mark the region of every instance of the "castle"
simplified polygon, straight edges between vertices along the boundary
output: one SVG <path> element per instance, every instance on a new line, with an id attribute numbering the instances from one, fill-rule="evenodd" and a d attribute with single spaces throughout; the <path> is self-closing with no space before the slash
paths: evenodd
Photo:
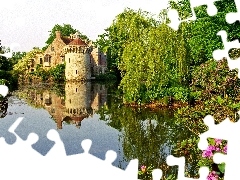
<path id="1" fill-rule="evenodd" d="M 48 89 L 33 89 L 25 88 L 20 91 L 20 98 L 22 94 L 28 99 L 27 101 L 35 107 L 42 108 L 46 109 L 52 117 L 52 118 L 56 123 L 58 129 L 62 129 L 63 124 L 67 123 L 71 124 L 75 124 L 77 128 L 80 128 L 82 121 L 87 118 L 93 116 L 100 108 L 106 104 L 107 100 L 107 89 L 105 85 L 98 84 L 94 84 L 91 82 L 81 82 L 67 81 L 64 87 L 65 91 L 65 95 L 57 95 L 55 92 Z M 7 106 L 5 109 L 7 110 Z"/>
<path id="2" fill-rule="evenodd" d="M 36 70 L 37 65 L 41 65 L 45 69 L 49 69 L 59 64 L 66 64 L 65 71 L 66 80 L 88 80 L 93 79 L 97 75 L 106 73 L 107 66 L 106 55 L 97 47 L 91 43 L 88 43 L 84 41 L 79 37 L 79 33 L 71 34 L 70 37 L 63 37 L 60 31 L 56 31 L 56 37 L 53 41 L 48 47 L 45 52 L 37 54 L 35 58 L 31 60 L 28 72 L 29 71 L 32 72 Z"/>

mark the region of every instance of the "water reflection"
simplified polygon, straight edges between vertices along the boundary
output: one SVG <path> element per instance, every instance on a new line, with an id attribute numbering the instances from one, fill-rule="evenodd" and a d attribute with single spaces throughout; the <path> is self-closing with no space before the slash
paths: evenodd
<path id="1" fill-rule="evenodd" d="M 8 104 L 8 100 L 5 96 L 5 98 L 2 98 L 0 101 L 0 118 L 4 118 L 7 114 Z"/>
<path id="2" fill-rule="evenodd" d="M 25 98 L 28 102 L 28 103 L 37 108 L 43 108 L 47 110 L 52 117 L 56 123 L 58 129 L 63 129 L 63 123 L 70 124 L 74 125 L 79 128 L 81 127 L 81 122 L 86 118 L 91 117 L 98 111 L 100 107 L 106 104 L 107 98 L 107 89 L 104 84 L 99 84 L 88 82 L 84 83 L 66 82 L 65 85 L 64 90 L 62 94 L 56 93 L 56 91 L 61 91 L 60 89 L 56 89 L 38 88 L 21 89 L 18 93 L 19 97 Z"/>
<path id="3" fill-rule="evenodd" d="M 112 149 L 118 153 L 118 157 L 123 155 L 123 159 L 118 158 L 115 165 L 125 169 L 126 163 L 121 162 L 128 162 L 132 159 L 138 158 L 140 165 L 152 165 L 156 168 L 160 168 L 164 171 L 164 175 L 177 173 L 177 169 L 166 165 L 166 157 L 173 153 L 172 149 L 176 147 L 177 143 L 189 138 L 194 134 L 180 124 L 174 123 L 174 111 L 167 109 L 157 109 L 153 110 L 145 108 L 133 108 L 122 105 L 122 98 L 120 94 L 116 94 L 117 90 L 117 86 L 104 84 L 90 83 L 92 82 L 82 83 L 66 82 L 64 86 L 42 88 L 44 87 L 33 88 L 25 87 L 17 92 L 18 97 L 23 98 L 32 106 L 36 108 L 45 108 L 55 122 L 58 129 L 65 129 L 64 125 L 69 124 L 81 129 L 78 132 L 73 129 L 69 129 L 61 136 L 66 146 L 71 149 L 79 149 L 80 140 L 90 138 L 95 146 L 92 153 L 98 157 L 103 159 L 107 150 Z M 192 164 L 191 159 L 197 159 L 197 154 L 192 156 L 188 156 L 186 160 L 186 167 L 189 171 L 196 172 L 196 165 Z M 101 122 L 105 122 L 106 126 L 98 126 L 99 121 L 90 121 L 91 117 L 98 115 Z M 80 153 L 72 150 L 69 154 Z M 71 133 L 78 134 L 75 138 Z"/>

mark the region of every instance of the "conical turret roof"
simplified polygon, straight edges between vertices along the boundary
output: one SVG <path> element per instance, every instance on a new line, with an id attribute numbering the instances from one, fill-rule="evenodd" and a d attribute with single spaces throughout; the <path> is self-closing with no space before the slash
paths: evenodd
<path id="1" fill-rule="evenodd" d="M 68 44 L 69 45 L 74 45 L 87 46 L 87 45 L 84 41 L 79 38 L 77 38 L 75 39 Z"/>

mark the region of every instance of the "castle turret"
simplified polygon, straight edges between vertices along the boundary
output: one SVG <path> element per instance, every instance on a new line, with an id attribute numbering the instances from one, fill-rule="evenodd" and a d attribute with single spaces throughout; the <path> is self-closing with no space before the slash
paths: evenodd
<path id="1" fill-rule="evenodd" d="M 66 79 L 67 81 L 72 80 L 78 80 L 78 81 L 91 79 L 91 74 L 90 57 L 91 49 L 84 41 L 80 39 L 78 35 L 73 36 L 75 39 L 66 46 L 65 46 L 64 50 L 65 54 L 65 60 L 66 64 L 65 73 Z"/>

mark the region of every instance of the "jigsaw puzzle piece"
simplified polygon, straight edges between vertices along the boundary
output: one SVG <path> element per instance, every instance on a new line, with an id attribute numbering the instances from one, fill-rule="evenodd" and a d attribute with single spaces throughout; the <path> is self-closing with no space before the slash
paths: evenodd
<path id="1" fill-rule="evenodd" d="M 180 23 L 188 21 L 193 21 L 197 19 L 197 16 L 195 12 L 194 8 L 199 7 L 197 6 L 207 5 L 207 12 L 209 16 L 213 16 L 217 14 L 218 10 L 216 6 L 215 7 L 214 2 L 218 1 L 220 0 L 200 0 L 202 1 L 196 0 L 191 0 L 190 3 L 190 7 L 192 12 L 192 16 L 191 17 L 184 20 L 181 20 L 181 19 L 177 10 L 175 9 L 169 9 L 167 14 L 169 19 L 170 19 L 171 23 L 168 24 L 168 26 L 175 30 L 178 30 Z"/>
<path id="2" fill-rule="evenodd" d="M 22 166 L 24 165 L 29 165 L 33 163 L 34 162 L 40 163 L 41 165 L 41 155 L 35 151 L 31 148 L 31 144 L 36 143 L 38 139 L 37 135 L 33 133 L 29 134 L 29 135 L 26 141 L 24 141 L 15 134 L 14 130 L 19 124 L 22 120 L 24 118 L 18 118 L 9 129 L 9 132 L 13 133 L 16 137 L 16 142 L 12 145 L 10 145 L 6 144 L 4 138 L 0 138 L 0 161 L 3 163 L 0 163 L 1 175 L 1 177 L 9 177 L 6 179 L 22 179 L 18 177 L 24 177 L 24 179 L 32 179 L 31 174 L 35 174 L 35 176 L 38 172 L 38 168 L 35 166 L 30 166 L 26 169 L 31 173 L 27 173 L 22 169 L 26 167 Z M 14 169 L 14 174 L 13 172 Z"/>
<path id="3" fill-rule="evenodd" d="M 230 70 L 237 69 L 238 69 L 238 78 L 240 78 L 240 58 L 238 58 L 234 60 L 231 59 L 229 55 L 229 51 L 234 48 L 238 49 L 240 46 L 239 40 L 236 40 L 238 39 L 229 42 L 227 39 L 227 32 L 223 30 L 217 33 L 217 35 L 221 36 L 222 41 L 224 46 L 224 49 L 218 49 L 214 51 L 213 52 L 213 58 L 218 61 L 226 57 L 228 64 Z"/>
<path id="4" fill-rule="evenodd" d="M 178 174 L 177 179 L 180 180 L 195 180 L 192 178 L 185 177 L 185 157 L 175 157 L 171 155 L 169 155 L 166 160 L 168 165 L 170 166 L 174 166 L 177 165 L 178 167 Z M 200 177 L 199 180 L 206 180 L 209 173 L 209 171 L 208 167 L 201 167 L 199 170 Z"/>
<path id="5" fill-rule="evenodd" d="M 12 124 L 12 121 L 7 121 L 3 119 L 3 120 L 0 119 L 0 137 L 4 137 L 5 141 L 7 142 L 5 143 L 11 144 L 15 143 L 16 139 L 16 136 L 8 130 Z M 8 103 L 8 99 L 6 98 L 2 98 L 4 99 L 0 101 L 0 118 L 3 118 L 7 115 Z"/>
<path id="6" fill-rule="evenodd" d="M 24 119 L 19 125 L 16 129 L 15 132 L 18 136 L 24 140 L 26 140 L 27 136 L 31 133 L 35 133 L 38 134 L 39 138 L 39 139 L 36 143 L 32 145 L 32 148 L 36 150 L 39 153 L 43 155 L 46 155 L 54 145 L 55 143 L 49 139 L 46 136 L 49 130 L 52 129 L 51 126 L 44 126 L 48 128 L 41 128 L 37 122 L 36 123 L 32 122 L 28 122 L 26 118 L 24 118 Z"/>
<path id="7" fill-rule="evenodd" d="M 81 145 L 84 151 L 83 153 L 74 155 L 67 156 L 66 161 L 65 163 L 70 164 L 78 164 L 79 176 L 77 179 L 75 175 L 71 175 L 67 177 L 72 180 L 83 179 L 88 179 L 93 180 L 98 179 L 113 180 L 111 179 L 120 180 L 126 179 L 133 180 L 138 180 L 138 161 L 137 159 L 133 160 L 131 160 L 126 169 L 127 170 L 123 170 L 112 165 L 112 164 L 115 160 L 117 156 L 116 152 L 115 152 L 111 150 L 107 151 L 105 155 L 105 160 L 100 159 L 90 154 L 89 151 L 92 144 L 92 140 L 86 139 L 82 141 Z"/>
<path id="8" fill-rule="evenodd" d="M 240 1 L 238 0 L 234 0 L 236 8 L 237 8 L 238 12 L 233 12 L 226 14 L 226 21 L 230 24 L 232 24 L 237 21 L 240 21 Z"/>
<path id="9" fill-rule="evenodd" d="M 240 121 L 236 122 L 231 122 L 228 117 L 222 122 L 221 123 L 216 125 L 214 124 L 214 120 L 212 116 L 209 115 L 204 118 L 204 122 L 209 128 L 209 130 L 200 135 L 200 140 L 198 145 L 199 149 L 204 150 L 206 150 L 208 145 L 207 140 L 207 138 L 214 138 L 227 140 L 227 155 L 219 154 L 220 153 L 215 153 L 213 158 L 214 158 L 215 163 L 220 163 L 225 162 L 225 169 L 224 178 L 225 180 L 229 180 L 233 179 L 238 176 L 239 173 L 238 166 L 235 165 L 235 163 L 240 161 L 239 151 L 240 147 L 239 139 L 240 133 Z"/>
<path id="10" fill-rule="evenodd" d="M 59 134 L 56 130 L 52 129 L 48 131 L 47 136 L 48 139 L 54 142 L 54 145 L 52 149 L 51 147 L 51 150 L 45 155 L 48 157 L 60 158 L 66 156 L 66 152 L 64 144 L 61 139 Z"/>

